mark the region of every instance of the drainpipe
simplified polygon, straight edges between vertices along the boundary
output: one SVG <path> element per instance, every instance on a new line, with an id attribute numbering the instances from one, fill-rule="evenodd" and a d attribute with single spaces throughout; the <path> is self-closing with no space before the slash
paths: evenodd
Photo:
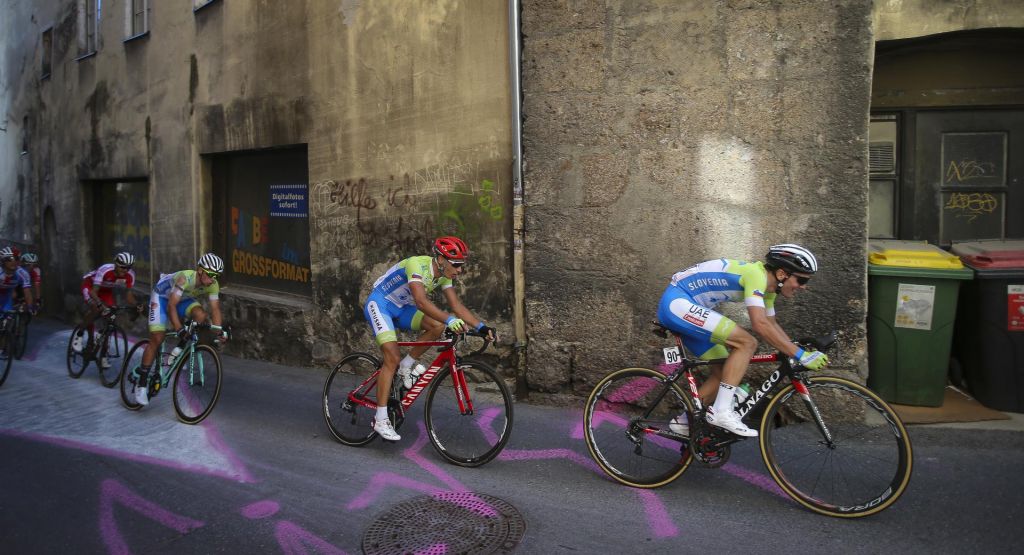
<path id="1" fill-rule="evenodd" d="M 520 0 L 509 0 L 509 11 L 510 80 L 512 91 L 513 159 L 512 168 L 513 190 L 513 266 L 514 296 L 513 315 L 516 339 L 514 347 L 514 359 L 516 366 L 516 398 L 525 398 L 528 394 L 526 384 L 527 354 L 527 339 L 525 317 L 525 281 L 524 258 L 525 220 L 523 202 L 522 168 L 521 67 L 521 38 L 520 21 L 521 5 Z"/>

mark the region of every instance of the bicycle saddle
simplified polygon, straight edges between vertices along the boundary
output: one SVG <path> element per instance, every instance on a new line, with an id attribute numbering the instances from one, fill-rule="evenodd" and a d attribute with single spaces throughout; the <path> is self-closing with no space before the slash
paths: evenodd
<path id="1" fill-rule="evenodd" d="M 797 340 L 796 343 L 800 345 L 810 346 L 819 351 L 825 351 L 833 346 L 837 340 L 837 332 L 834 330 L 828 334 L 823 336 L 803 338 Z"/>

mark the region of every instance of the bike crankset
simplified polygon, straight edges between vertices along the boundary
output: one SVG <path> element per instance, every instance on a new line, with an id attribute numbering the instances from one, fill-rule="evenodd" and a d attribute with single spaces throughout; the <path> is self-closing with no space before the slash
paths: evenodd
<path id="1" fill-rule="evenodd" d="M 690 442 L 690 450 L 696 460 L 707 467 L 716 468 L 726 464 L 731 454 L 730 444 L 736 441 L 719 433 L 710 426 L 704 425 L 699 425 L 692 432 Z"/>

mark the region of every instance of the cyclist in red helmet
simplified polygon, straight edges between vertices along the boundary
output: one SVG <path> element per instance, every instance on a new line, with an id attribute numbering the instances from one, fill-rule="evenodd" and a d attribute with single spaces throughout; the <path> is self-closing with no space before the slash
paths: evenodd
<path id="1" fill-rule="evenodd" d="M 416 361 L 429 347 L 414 347 L 403 360 L 398 346 L 396 329 L 422 331 L 419 341 L 439 339 L 445 328 L 458 332 L 469 326 L 487 335 L 492 341 L 496 339 L 496 333 L 464 306 L 455 291 L 453 281 L 462 271 L 469 254 L 467 244 L 457 237 L 446 236 L 435 239 L 433 246 L 433 256 L 415 256 L 407 258 L 391 267 L 384 275 L 377 279 L 364 307 L 364 314 L 372 329 L 384 357 L 377 385 L 377 414 L 372 428 L 385 440 L 396 441 L 401 439 L 387 416 L 387 403 L 393 379 L 397 370 L 406 388 L 411 387 L 415 378 L 426 369 Z M 452 312 L 446 312 L 430 301 L 427 295 L 440 286 Z"/>

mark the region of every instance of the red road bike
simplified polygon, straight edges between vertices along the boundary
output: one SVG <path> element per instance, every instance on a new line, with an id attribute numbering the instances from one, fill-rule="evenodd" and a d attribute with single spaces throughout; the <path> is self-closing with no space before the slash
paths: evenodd
<path id="1" fill-rule="evenodd" d="M 485 340 L 483 347 L 465 357 L 458 354 L 456 347 L 465 342 L 467 335 L 481 337 L 475 332 L 454 334 L 447 331 L 440 340 L 398 342 L 400 347 L 429 346 L 441 348 L 436 358 L 408 390 L 404 388 L 400 377 L 396 376 L 392 383 L 388 412 L 396 431 L 402 425 L 410 407 L 421 394 L 426 393 L 425 424 L 430 442 L 442 457 L 456 465 L 474 467 L 487 463 L 500 453 L 509 439 L 513 418 L 512 396 L 506 383 L 490 365 L 472 358 L 484 350 L 490 343 Z M 322 408 L 326 423 L 333 436 L 341 443 L 352 446 L 364 446 L 378 436 L 371 428 L 377 407 L 376 388 L 381 362 L 376 355 L 356 351 L 343 358 L 330 374 L 323 389 Z"/>

